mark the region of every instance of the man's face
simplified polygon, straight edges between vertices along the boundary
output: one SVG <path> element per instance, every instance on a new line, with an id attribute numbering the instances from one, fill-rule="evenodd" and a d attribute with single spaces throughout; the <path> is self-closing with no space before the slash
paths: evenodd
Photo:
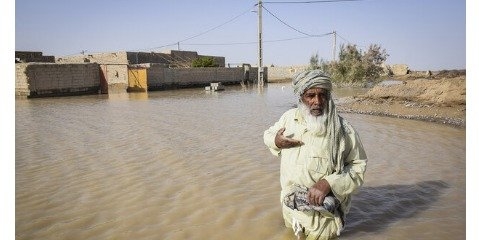
<path id="1" fill-rule="evenodd" d="M 312 87 L 304 92 L 301 96 L 301 99 L 304 104 L 309 108 L 310 112 L 313 116 L 319 116 L 323 114 L 327 105 L 328 98 L 329 94 L 327 90 L 317 87 Z"/>

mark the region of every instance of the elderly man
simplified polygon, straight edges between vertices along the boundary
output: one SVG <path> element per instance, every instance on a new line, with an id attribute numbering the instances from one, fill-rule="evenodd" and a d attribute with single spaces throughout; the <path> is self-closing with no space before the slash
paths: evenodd
<path id="1" fill-rule="evenodd" d="M 264 143 L 274 155 L 281 157 L 280 175 L 282 211 L 286 227 L 292 228 L 297 236 L 304 235 L 309 239 L 334 239 L 339 237 L 341 231 L 344 227 L 344 218 L 350 209 L 351 195 L 363 184 L 367 161 L 367 157 L 359 137 L 351 125 L 338 115 L 331 96 L 332 85 L 330 77 L 319 70 L 309 70 L 296 75 L 292 83 L 295 95 L 299 98 L 298 107 L 285 112 L 276 123 L 264 132 Z"/>

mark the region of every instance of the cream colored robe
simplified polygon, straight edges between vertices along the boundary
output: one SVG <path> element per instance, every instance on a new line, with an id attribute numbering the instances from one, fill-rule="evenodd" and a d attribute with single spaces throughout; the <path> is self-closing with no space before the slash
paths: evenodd
<path id="1" fill-rule="evenodd" d="M 356 132 L 350 124 L 344 121 L 345 137 L 344 142 L 345 152 L 344 165 L 341 173 L 338 173 L 331 159 L 330 149 L 326 133 L 324 136 L 314 136 L 307 131 L 305 122 L 299 110 L 295 108 L 284 113 L 276 123 L 264 132 L 264 142 L 274 156 L 281 156 L 280 179 L 282 191 L 280 197 L 283 208 L 283 216 L 286 227 L 291 227 L 293 218 L 299 221 L 304 228 L 308 239 L 330 239 L 338 236 L 343 227 L 339 211 L 336 212 L 334 218 L 323 216 L 316 212 L 301 212 L 296 210 L 292 210 L 282 203 L 283 198 L 291 191 L 291 187 L 295 184 L 310 187 L 318 181 L 322 179 L 326 179 L 330 185 L 332 193 L 341 201 L 341 209 L 345 216 L 350 208 L 351 195 L 363 184 L 367 161 L 367 157 L 359 137 Z M 285 128 L 284 136 L 303 141 L 304 145 L 298 147 L 286 149 L 278 149 L 274 142 L 277 131 L 284 126 Z"/>

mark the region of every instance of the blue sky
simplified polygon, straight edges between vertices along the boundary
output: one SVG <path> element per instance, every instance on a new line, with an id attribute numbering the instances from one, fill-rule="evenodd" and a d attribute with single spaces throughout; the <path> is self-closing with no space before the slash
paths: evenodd
<path id="1" fill-rule="evenodd" d="M 15 50 L 41 51 L 46 55 L 62 56 L 78 54 L 82 51 L 89 53 L 120 51 L 152 51 L 163 52 L 174 48 L 183 50 L 196 51 L 202 55 L 224 56 L 227 63 L 245 63 L 258 64 L 257 31 L 258 13 L 251 11 L 256 9 L 257 0 L 140 0 L 136 1 L 116 0 L 88 0 L 76 1 L 54 0 L 15 0 Z M 304 34 L 319 35 L 337 31 L 337 45 L 351 43 L 364 50 L 371 44 L 379 44 L 389 55 L 387 64 L 407 64 L 414 70 L 466 69 L 466 0 L 372 0 L 293 4 L 279 3 L 287 0 L 273 1 L 264 1 L 263 20 L 263 50 L 265 67 L 273 64 L 278 66 L 307 64 L 314 53 L 324 60 L 331 60 L 333 53 L 333 36 L 309 37 Z"/>

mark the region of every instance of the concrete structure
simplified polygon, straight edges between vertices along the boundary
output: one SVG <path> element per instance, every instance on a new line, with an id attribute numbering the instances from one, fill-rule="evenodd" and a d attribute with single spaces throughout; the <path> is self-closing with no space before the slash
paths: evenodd
<path id="1" fill-rule="evenodd" d="M 220 91 L 225 90 L 224 86 L 220 83 L 210 83 L 210 86 L 205 87 L 205 90 L 208 91 Z"/>
<path id="2" fill-rule="evenodd" d="M 76 64 L 64 64 L 42 63 L 17 63 L 16 66 L 15 92 L 17 96 L 39 97 L 42 96 L 52 96 L 73 95 L 99 93 L 100 88 L 99 65 L 94 63 Z"/>
<path id="3" fill-rule="evenodd" d="M 29 84 L 28 81 L 28 77 L 26 73 L 26 69 L 28 65 L 29 64 L 15 64 L 15 95 L 18 96 L 29 96 L 30 94 Z"/>
<path id="4" fill-rule="evenodd" d="M 126 52 L 124 51 L 108 53 L 100 53 L 80 55 L 61 57 L 57 58 L 55 62 L 62 63 L 72 63 L 95 62 L 101 64 L 131 64 L 154 63 L 159 63 L 164 64 L 171 68 L 186 68 L 191 67 L 191 64 L 195 59 L 203 57 L 210 57 L 214 59 L 216 64 L 220 67 L 225 67 L 225 57 L 216 56 L 200 55 L 196 52 L 192 51 L 180 51 L 172 50 L 167 53 L 143 52 Z"/>
<path id="5" fill-rule="evenodd" d="M 306 70 L 308 67 L 308 65 L 298 65 L 296 66 L 272 66 L 268 68 L 268 78 L 269 82 L 290 81 L 295 74 L 302 71 Z M 406 64 L 401 64 L 389 65 L 383 64 L 382 66 L 385 75 L 389 75 L 400 76 L 408 74 L 411 72 Z M 429 74 L 430 77 L 430 73 L 425 73 L 425 75 Z"/>
<path id="6" fill-rule="evenodd" d="M 127 52 L 112 52 L 110 53 L 102 53 L 61 57 L 57 58 L 55 62 L 60 63 L 95 63 L 99 64 L 100 68 L 100 75 L 102 80 L 106 86 L 102 86 L 102 93 L 106 93 L 125 92 L 128 88 L 128 67 L 129 61 L 127 56 Z"/>
<path id="7" fill-rule="evenodd" d="M 43 64 L 38 63 L 16 64 L 16 95 L 32 97 L 101 93 L 105 94 L 110 93 L 130 91 L 141 91 L 193 87 L 206 87 L 213 81 L 224 85 L 244 83 L 251 84 L 257 84 L 258 79 L 257 72 L 258 67 L 253 67 L 249 64 L 244 64 L 240 67 L 225 68 L 225 57 L 199 55 L 195 52 L 183 51 L 172 51 L 168 53 L 118 52 L 81 55 L 57 58 L 57 63 Z M 212 57 L 220 67 L 194 68 L 190 67 L 193 60 L 200 57 Z M 268 80 L 268 68 L 264 68 L 265 82 Z M 137 62 L 145 62 L 140 64 L 133 64 Z"/>
<path id="8" fill-rule="evenodd" d="M 100 74 L 103 81 L 106 86 L 102 92 L 103 93 L 114 93 L 123 92 L 127 90 L 129 85 L 128 78 L 128 64 L 99 64 L 100 68 Z"/>
<path id="9" fill-rule="evenodd" d="M 149 52 L 151 53 L 143 52 L 127 52 L 127 59 L 130 64 L 155 63 L 160 63 L 168 65 L 168 67 L 173 68 L 187 68 L 192 66 L 192 62 L 196 59 L 204 57 L 208 57 L 212 58 L 219 67 L 225 67 L 225 58 L 218 56 L 198 55 L 197 52 L 191 51 L 182 51 L 172 50 L 167 53 L 159 53 Z"/>
<path id="10" fill-rule="evenodd" d="M 172 50 L 168 53 L 140 52 L 127 52 L 123 51 L 117 52 L 79 55 L 56 58 L 56 62 L 61 63 L 83 63 L 92 62 L 100 64 L 101 68 L 101 74 L 108 87 L 103 89 L 102 93 L 113 92 L 122 92 L 133 89 L 129 84 L 128 77 L 128 65 L 147 63 L 157 64 L 165 68 L 190 68 L 193 60 L 202 57 L 210 57 L 214 59 L 217 64 L 221 67 L 225 66 L 225 57 L 198 55 L 197 52 L 187 51 L 178 51 Z M 178 82 L 190 82 L 190 79 L 179 79 Z M 182 85 L 188 85 L 187 83 Z"/>
<path id="11" fill-rule="evenodd" d="M 51 63 L 55 62 L 55 60 L 54 56 L 43 56 L 43 53 L 41 52 L 29 51 L 15 51 L 15 62 L 17 63 L 24 62 L 22 63 L 33 62 L 51 62 Z"/>
<path id="12" fill-rule="evenodd" d="M 150 91 L 168 89 L 191 87 L 203 87 L 208 85 L 212 82 L 219 82 L 225 85 L 232 84 L 238 84 L 243 81 L 244 69 L 239 67 L 237 68 L 210 67 L 206 68 L 167 68 L 164 64 L 150 63 L 145 64 L 133 65 L 131 67 L 143 67 L 147 69 L 148 89 Z"/>
<path id="13" fill-rule="evenodd" d="M 129 64 L 129 62 L 127 56 L 127 52 L 112 52 L 110 53 L 101 53 L 93 54 L 77 55 L 61 57 L 57 57 L 55 61 L 57 63 L 87 63 L 92 62 L 100 64 L 110 64 L 115 65 L 121 64 L 125 65 Z"/>
<path id="14" fill-rule="evenodd" d="M 204 87 L 210 85 L 211 82 L 217 82 L 225 85 L 234 84 L 238 84 L 245 81 L 244 76 L 245 69 L 241 67 L 233 68 L 167 68 L 164 64 L 116 65 L 101 65 L 97 63 L 53 64 L 43 63 L 16 63 L 16 87 L 15 91 L 17 96 L 39 97 L 44 96 L 53 96 L 87 94 L 110 93 L 130 91 L 148 91 L 178 88 L 197 87 Z M 256 78 L 252 78 L 247 81 L 253 84 Z M 139 77 L 129 77 L 128 74 Z M 251 68 L 252 72 L 257 69 Z M 142 70 L 141 73 L 137 70 Z"/>
<path id="15" fill-rule="evenodd" d="M 270 82 L 291 81 L 292 77 L 297 73 L 306 70 L 308 67 L 308 65 L 299 65 L 297 66 L 273 66 L 268 68 L 267 75 L 268 82 Z"/>
<path id="16" fill-rule="evenodd" d="M 395 65 L 391 65 L 390 68 L 392 72 L 392 74 L 396 76 L 400 76 L 407 75 L 409 72 L 409 67 L 405 64 L 393 64 Z"/>

